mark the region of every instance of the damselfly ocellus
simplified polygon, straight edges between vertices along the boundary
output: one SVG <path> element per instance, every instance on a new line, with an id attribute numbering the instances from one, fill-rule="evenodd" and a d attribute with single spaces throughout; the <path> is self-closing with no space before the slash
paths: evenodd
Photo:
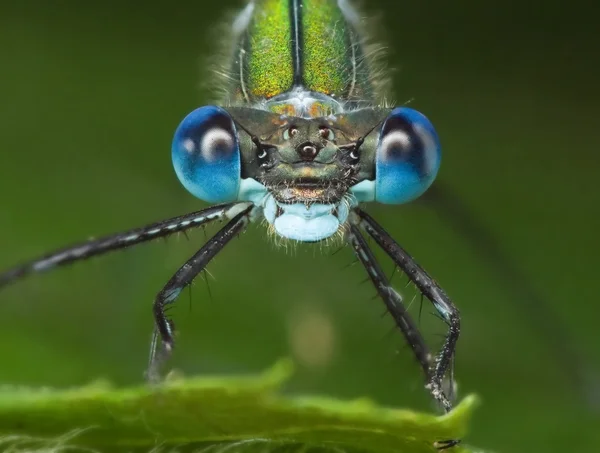
<path id="1" fill-rule="evenodd" d="M 225 92 L 218 104 L 200 107 L 185 117 L 175 132 L 172 147 L 172 160 L 177 176 L 185 188 L 202 201 L 217 204 L 209 208 L 103 238 L 63 248 L 0 274 L 0 287 L 25 276 L 221 220 L 228 222 L 166 283 L 154 301 L 155 328 L 148 373 L 149 379 L 158 380 L 161 364 L 173 350 L 174 326 L 164 311 L 233 237 L 238 235 L 252 222 L 263 221 L 274 234 L 289 241 L 320 242 L 338 236 L 351 246 L 424 371 L 427 389 L 446 412 L 452 408 L 452 386 L 445 385 L 452 373 L 454 354 L 460 330 L 459 312 L 441 288 L 377 222 L 359 207 L 363 203 L 401 204 L 416 199 L 428 189 L 437 175 L 441 158 L 440 141 L 431 123 L 424 115 L 410 108 L 388 105 L 389 96 L 373 47 L 365 37 L 364 24 L 356 10 L 345 0 L 261 0 L 248 3 L 229 28 L 226 52 L 230 59 L 211 75 L 218 79 Z M 364 237 L 369 235 L 432 303 L 449 328 L 439 353 L 432 353 L 403 304 L 402 298 L 391 286 Z"/>

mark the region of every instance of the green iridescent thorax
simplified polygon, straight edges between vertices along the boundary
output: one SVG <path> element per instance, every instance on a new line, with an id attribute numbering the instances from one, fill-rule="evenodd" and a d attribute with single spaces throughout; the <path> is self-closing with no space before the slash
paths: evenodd
<path id="1" fill-rule="evenodd" d="M 259 98 L 270 98 L 291 88 L 294 74 L 292 65 L 290 17 L 289 2 L 280 0 L 263 0 L 255 8 L 250 26 L 242 44 L 244 48 L 242 57 L 245 61 L 245 70 L 241 76 L 244 80 L 243 87 L 245 91 L 244 95 L 250 99 Z"/>
<path id="2" fill-rule="evenodd" d="M 304 62 L 303 67 L 303 74 L 304 86 L 309 90 L 319 92 L 343 99 L 352 99 L 358 97 L 369 97 L 367 81 L 364 74 L 359 71 L 362 57 L 358 36 L 356 32 L 347 21 L 336 1 L 328 0 L 302 0 L 302 26 Z"/>
<path id="3" fill-rule="evenodd" d="M 248 5 L 235 22 L 236 47 L 230 73 L 230 102 L 234 105 L 248 105 L 291 116 L 318 117 L 372 104 L 373 90 L 368 61 L 364 56 L 361 38 L 350 19 L 358 16 L 344 1 L 341 9 L 337 0 L 256 0 Z"/>

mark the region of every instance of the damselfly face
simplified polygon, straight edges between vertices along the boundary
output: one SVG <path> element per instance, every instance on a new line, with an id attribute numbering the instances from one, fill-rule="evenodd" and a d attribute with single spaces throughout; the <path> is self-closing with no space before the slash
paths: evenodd
<path id="1" fill-rule="evenodd" d="M 185 118 L 175 133 L 172 150 L 173 163 L 180 181 L 195 196 L 209 202 L 250 201 L 281 237 L 306 242 L 316 242 L 330 237 L 346 225 L 350 210 L 360 202 L 374 201 L 397 204 L 412 200 L 424 192 L 434 180 L 440 164 L 440 144 L 434 129 L 426 117 L 409 108 L 369 108 L 317 118 L 300 118 L 249 108 L 224 108 L 208 106 L 197 109 Z"/>

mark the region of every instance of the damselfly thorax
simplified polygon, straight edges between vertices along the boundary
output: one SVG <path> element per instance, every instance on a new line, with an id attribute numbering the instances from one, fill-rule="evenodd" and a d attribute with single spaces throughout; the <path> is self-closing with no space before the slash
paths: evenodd
<path id="1" fill-rule="evenodd" d="M 154 310 L 156 324 L 148 376 L 158 380 L 160 363 L 172 351 L 174 326 L 164 311 L 232 238 L 238 235 L 251 222 L 265 219 L 276 235 L 291 240 L 314 243 L 339 234 L 352 247 L 422 367 L 429 391 L 447 412 L 452 406 L 452 396 L 443 384 L 445 377 L 451 378 L 455 346 L 460 330 L 459 312 L 437 284 L 359 205 L 368 202 L 399 204 L 416 199 L 433 183 L 440 164 L 440 144 L 433 126 L 426 117 L 411 108 L 389 106 L 384 100 L 388 97 L 374 51 L 365 34 L 366 23 L 347 0 L 258 0 L 249 2 L 228 28 L 224 62 L 207 75 L 220 86 L 221 98 L 217 105 L 202 106 L 186 116 L 176 130 L 171 149 L 175 172 L 186 189 L 201 200 L 219 205 L 133 230 L 65 248 L 0 274 L 0 287 L 23 276 L 199 226 L 215 220 L 227 220 L 227 224 L 174 275 L 156 297 Z M 390 285 L 364 238 L 365 233 L 374 239 L 432 303 L 450 329 L 439 353 L 433 355 L 404 306 L 401 297 Z"/>

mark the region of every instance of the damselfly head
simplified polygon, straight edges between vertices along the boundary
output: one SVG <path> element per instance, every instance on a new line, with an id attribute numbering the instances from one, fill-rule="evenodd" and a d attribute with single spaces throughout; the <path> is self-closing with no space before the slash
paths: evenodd
<path id="1" fill-rule="evenodd" d="M 175 134 L 172 150 L 173 164 L 180 181 L 193 195 L 208 202 L 250 201 L 262 209 L 265 217 L 283 237 L 305 241 L 317 241 L 332 236 L 346 222 L 349 209 L 361 202 L 375 201 L 391 204 L 405 203 L 421 195 L 433 182 L 440 164 L 440 144 L 434 128 L 425 116 L 409 108 L 369 108 L 317 118 L 300 118 L 247 107 L 233 107 L 226 109 L 214 106 L 205 106 L 193 111 L 182 121 Z"/>

